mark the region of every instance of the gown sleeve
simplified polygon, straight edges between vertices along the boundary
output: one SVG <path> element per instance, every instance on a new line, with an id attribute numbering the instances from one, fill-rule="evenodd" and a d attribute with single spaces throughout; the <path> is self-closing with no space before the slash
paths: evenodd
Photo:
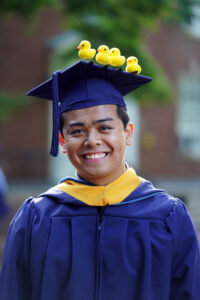
<path id="1" fill-rule="evenodd" d="M 170 300 L 184 300 L 200 300 L 200 252 L 199 245 L 196 232 L 193 224 L 189 214 L 184 204 L 179 200 L 175 204 L 173 211 L 171 212 L 166 221 L 168 227 L 172 234 L 173 238 L 173 243 L 174 247 L 173 251 L 172 264 L 171 287 Z"/>
<path id="2" fill-rule="evenodd" d="M 8 233 L 7 238 L 1 270 L 0 277 L 0 300 L 27 300 L 31 299 L 31 291 L 29 271 L 29 246 L 30 234 L 31 226 L 34 215 L 35 207 L 34 202 L 32 198 L 30 198 L 22 205 L 11 222 Z"/>

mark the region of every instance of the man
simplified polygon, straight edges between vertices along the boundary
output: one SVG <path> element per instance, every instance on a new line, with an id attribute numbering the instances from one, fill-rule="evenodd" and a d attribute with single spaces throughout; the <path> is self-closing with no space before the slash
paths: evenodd
<path id="1" fill-rule="evenodd" d="M 52 78 L 29 92 L 29 94 L 53 100 L 53 135 L 51 153 L 55 157 L 58 153 L 58 137 L 59 127 L 62 134 L 60 141 L 63 151 L 77 170 L 77 178 L 66 178 L 57 185 L 35 199 L 31 198 L 24 203 L 12 221 L 7 240 L 0 278 L 0 299 L 5 300 L 113 300 L 187 300 L 200 300 L 200 261 L 199 248 L 195 231 L 189 215 L 183 203 L 162 191 L 157 189 L 148 181 L 137 176 L 134 170 L 125 164 L 125 148 L 131 144 L 134 125 L 129 121 L 123 96 L 138 87 L 150 81 L 150 78 L 86 63 L 80 62 L 63 71 L 54 73 Z"/>

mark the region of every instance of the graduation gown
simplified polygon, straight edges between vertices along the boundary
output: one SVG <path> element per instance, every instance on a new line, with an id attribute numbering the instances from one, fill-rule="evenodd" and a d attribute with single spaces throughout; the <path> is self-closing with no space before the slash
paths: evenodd
<path id="1" fill-rule="evenodd" d="M 98 187 L 84 181 L 70 178 L 36 198 L 31 198 L 26 201 L 19 210 L 11 223 L 7 239 L 0 277 L 0 300 L 125 300 L 200 300 L 200 258 L 198 242 L 192 222 L 187 210 L 181 201 L 170 196 L 166 192 L 154 188 L 150 182 L 136 176 L 133 170 L 129 170 L 112 183 L 104 187 Z"/>

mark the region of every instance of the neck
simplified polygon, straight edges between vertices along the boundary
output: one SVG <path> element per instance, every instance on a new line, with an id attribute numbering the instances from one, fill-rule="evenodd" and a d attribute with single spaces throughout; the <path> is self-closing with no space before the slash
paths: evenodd
<path id="1" fill-rule="evenodd" d="M 109 177 L 102 177 L 102 178 L 100 177 L 98 178 L 81 176 L 80 174 L 76 173 L 76 177 L 80 178 L 81 179 L 85 180 L 97 186 L 105 186 L 113 182 L 126 172 L 129 167 L 127 163 L 124 166 L 123 170 L 119 173 L 118 173 L 115 175 L 111 174 L 111 176 Z"/>

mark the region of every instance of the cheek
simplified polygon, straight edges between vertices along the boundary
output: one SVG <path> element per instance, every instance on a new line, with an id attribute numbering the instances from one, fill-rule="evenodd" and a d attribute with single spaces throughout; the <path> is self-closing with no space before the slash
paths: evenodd
<path id="1" fill-rule="evenodd" d="M 126 148 L 125 144 L 124 143 L 120 143 L 118 147 L 118 155 L 123 156 L 124 156 L 124 155 Z"/>
<path id="2" fill-rule="evenodd" d="M 78 150 L 78 146 L 77 144 L 70 141 L 69 140 L 67 144 L 66 142 L 66 152 L 68 156 L 68 157 L 73 159 L 75 157 Z"/>
<path id="3" fill-rule="evenodd" d="M 112 139 L 110 139 L 110 141 L 114 146 L 115 144 L 115 149 L 118 154 L 119 154 L 125 151 L 126 145 L 126 138 L 125 134 L 123 134 L 121 135 L 116 137 Z"/>
<path id="4" fill-rule="evenodd" d="M 68 148 L 67 153 L 67 155 L 68 159 L 75 168 L 80 164 L 80 159 L 77 154 L 77 153 L 74 149 Z"/>

